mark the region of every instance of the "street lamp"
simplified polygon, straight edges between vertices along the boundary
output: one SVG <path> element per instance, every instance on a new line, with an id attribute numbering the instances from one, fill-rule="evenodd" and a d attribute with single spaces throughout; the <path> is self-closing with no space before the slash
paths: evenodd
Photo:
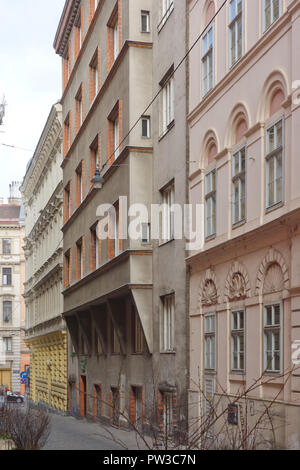
<path id="1" fill-rule="evenodd" d="M 104 178 L 100 175 L 100 171 L 98 165 L 97 166 L 95 172 L 95 174 L 91 181 L 92 184 L 95 189 L 101 189 L 104 183 Z"/>

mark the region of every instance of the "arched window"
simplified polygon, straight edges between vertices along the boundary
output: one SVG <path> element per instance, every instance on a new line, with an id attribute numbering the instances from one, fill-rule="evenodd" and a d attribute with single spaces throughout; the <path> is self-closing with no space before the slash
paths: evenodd
<path id="1" fill-rule="evenodd" d="M 202 94 L 203 98 L 213 87 L 214 85 L 214 26 L 212 23 L 206 30 L 202 40 Z M 215 6 L 214 1 L 208 1 L 205 10 L 205 27 L 207 27 L 211 22 L 215 14 Z"/>

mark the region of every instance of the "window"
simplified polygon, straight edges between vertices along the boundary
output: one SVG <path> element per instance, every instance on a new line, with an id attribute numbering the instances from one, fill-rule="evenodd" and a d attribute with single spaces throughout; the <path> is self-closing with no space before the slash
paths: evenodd
<path id="1" fill-rule="evenodd" d="M 65 188 L 64 193 L 64 203 L 65 201 L 64 208 L 65 208 L 64 217 L 65 222 L 70 218 L 72 211 L 72 205 L 71 198 L 72 200 L 71 189 L 71 181 L 69 181 L 69 182 Z"/>
<path id="2" fill-rule="evenodd" d="M 90 146 L 90 173 L 89 177 L 90 181 L 90 187 L 94 186 L 91 180 L 92 180 L 95 174 L 95 171 L 98 163 L 99 145 L 100 141 L 100 137 L 98 134 Z"/>
<path id="3" fill-rule="evenodd" d="M 205 213 L 206 231 L 205 229 L 206 234 L 206 238 L 215 235 L 216 231 L 216 170 L 212 170 L 205 178 Z"/>
<path id="4" fill-rule="evenodd" d="M 166 296 L 162 299 L 162 333 L 161 337 L 162 343 L 162 352 L 174 352 L 174 322 L 175 300 L 175 294 L 170 295 Z"/>
<path id="5" fill-rule="evenodd" d="M 5 337 L 3 338 L 4 348 L 4 352 L 12 352 L 12 338 L 10 337 Z"/>
<path id="6" fill-rule="evenodd" d="M 281 120 L 267 129 L 266 138 L 266 206 L 269 208 L 281 202 L 283 198 L 283 177 L 282 173 L 283 169 L 282 165 L 283 155 L 283 121 Z"/>
<path id="7" fill-rule="evenodd" d="M 96 409 L 96 417 L 100 418 L 102 415 L 102 387 L 98 385 L 95 385 L 95 391 Z"/>
<path id="8" fill-rule="evenodd" d="M 117 21 L 113 29 L 114 45 L 114 59 L 115 61 L 119 53 L 119 26 Z"/>
<path id="9" fill-rule="evenodd" d="M 165 133 L 174 120 L 174 78 L 172 77 L 167 80 L 167 82 L 163 85 L 162 96 L 162 132 Z"/>
<path id="10" fill-rule="evenodd" d="M 117 117 L 113 123 L 113 134 L 114 152 L 114 158 L 116 159 L 119 155 L 120 151 L 119 150 L 119 118 Z"/>
<path id="11" fill-rule="evenodd" d="M 145 117 L 147 116 L 143 117 L 142 117 L 141 121 L 142 125 L 142 137 L 146 138 L 150 138 L 150 117 Z"/>
<path id="12" fill-rule="evenodd" d="M 150 242 L 150 224 L 148 223 L 142 223 L 142 243 L 146 243 L 145 244 Z"/>
<path id="13" fill-rule="evenodd" d="M 71 250 L 68 250 L 65 254 L 64 258 L 65 264 L 65 285 L 66 289 L 70 285 L 72 277 L 71 258 Z"/>
<path id="14" fill-rule="evenodd" d="M 9 239 L 3 239 L 2 242 L 2 251 L 3 255 L 7 255 L 11 254 L 11 240 Z"/>
<path id="15" fill-rule="evenodd" d="M 95 330 L 95 353 L 98 355 L 102 355 L 103 353 L 103 351 L 101 341 L 98 335 L 97 330 Z"/>
<path id="16" fill-rule="evenodd" d="M 75 60 L 76 60 L 79 54 L 80 50 L 82 46 L 83 38 L 83 33 L 82 29 L 83 21 L 82 8 L 81 8 L 75 24 L 74 35 L 75 33 L 75 42 L 74 40 L 75 48 Z"/>
<path id="17" fill-rule="evenodd" d="M 84 162 L 82 161 L 76 170 L 76 206 L 78 207 L 82 202 L 84 198 L 84 181 L 83 174 Z"/>
<path id="18" fill-rule="evenodd" d="M 2 271 L 2 284 L 5 285 L 12 285 L 12 269 L 10 268 L 3 268 Z"/>
<path id="19" fill-rule="evenodd" d="M 76 134 L 78 132 L 83 122 L 83 85 L 82 83 L 76 95 L 75 102 L 75 109 L 76 113 L 75 118 Z"/>
<path id="20" fill-rule="evenodd" d="M 211 27 L 204 37 L 202 41 L 202 95 L 204 96 L 212 89 L 213 85 L 214 76 L 213 55 L 213 27 Z"/>
<path id="21" fill-rule="evenodd" d="M 71 73 L 71 55 L 70 42 L 69 42 L 67 47 L 67 51 L 64 58 L 63 59 L 63 84 L 64 90 L 69 80 Z"/>
<path id="22" fill-rule="evenodd" d="M 10 323 L 12 319 L 12 302 L 10 301 L 3 301 L 3 322 L 6 323 Z"/>
<path id="23" fill-rule="evenodd" d="M 99 265 L 99 240 L 98 240 L 96 227 L 95 227 L 90 230 L 91 237 L 90 240 L 91 240 L 90 263 L 90 269 L 93 270 L 98 269 Z"/>
<path id="24" fill-rule="evenodd" d="M 132 342 L 133 352 L 136 354 L 141 354 L 143 351 L 144 347 L 143 336 L 143 332 L 140 319 L 138 314 L 133 308 L 132 310 Z"/>
<path id="25" fill-rule="evenodd" d="M 165 243 L 169 241 L 174 239 L 174 210 L 175 188 L 173 183 L 162 192 L 162 200 L 163 204 L 162 213 L 162 243 Z"/>
<path id="26" fill-rule="evenodd" d="M 232 168 L 232 190 L 233 192 L 232 197 L 233 211 L 232 215 L 233 219 L 233 224 L 237 224 L 245 219 L 245 201 L 246 195 L 245 180 L 246 176 L 245 159 L 246 149 L 244 148 L 237 152 L 233 155 Z"/>
<path id="27" fill-rule="evenodd" d="M 230 67 L 234 65 L 242 56 L 243 52 L 243 0 L 231 0 L 230 4 L 230 8 L 229 39 L 229 45 L 230 49 L 229 54 L 229 63 Z"/>
<path id="28" fill-rule="evenodd" d="M 279 18 L 281 5 L 280 4 L 280 0 L 263 0 L 263 31 L 265 31 Z"/>
<path id="29" fill-rule="evenodd" d="M 280 302 L 275 304 L 265 305 L 264 312 L 264 353 L 265 351 L 264 367 L 267 372 L 280 372 L 281 368 L 281 324 L 282 320 L 281 319 L 282 315 Z"/>
<path id="30" fill-rule="evenodd" d="M 77 280 L 79 280 L 83 277 L 84 271 L 84 241 L 83 236 L 81 239 L 77 241 L 76 246 L 76 276 Z"/>
<path id="31" fill-rule="evenodd" d="M 162 394 L 163 402 L 163 420 L 164 430 L 165 436 L 169 436 L 173 433 L 174 417 L 173 397 L 173 393 L 165 392 Z"/>
<path id="32" fill-rule="evenodd" d="M 64 155 L 66 156 L 67 153 L 71 146 L 71 121 L 70 112 L 69 112 L 65 120 L 64 125 Z"/>
<path id="33" fill-rule="evenodd" d="M 113 164 L 114 160 L 117 159 L 120 154 L 121 150 L 122 134 L 122 127 L 119 125 L 122 121 L 122 101 L 118 100 L 108 117 L 108 137 L 107 141 L 108 145 L 107 149 L 108 157 L 108 165 Z"/>
<path id="34" fill-rule="evenodd" d="M 99 53 L 99 49 L 97 48 L 95 53 L 89 65 L 89 71 L 90 89 L 89 87 L 90 93 L 90 103 L 92 103 L 94 99 L 97 95 L 99 91 L 99 80 L 100 76 L 99 71 L 99 62 L 98 57 Z"/>
<path id="35" fill-rule="evenodd" d="M 168 18 L 172 12 L 174 8 L 174 1 L 172 0 L 161 0 L 162 2 L 162 19 L 160 23 L 159 28 L 164 25 Z"/>
<path id="36" fill-rule="evenodd" d="M 119 2 L 117 1 L 107 24 L 107 72 L 109 72 L 111 68 L 118 56 L 120 51 L 121 39 L 121 11 L 119 11 L 118 6 Z"/>
<path id="37" fill-rule="evenodd" d="M 215 370 L 216 366 L 216 343 L 215 339 L 216 333 L 216 314 L 207 314 L 204 318 L 204 353 L 205 369 L 211 370 Z"/>
<path id="38" fill-rule="evenodd" d="M 149 11 L 141 11 L 141 31 L 142 33 L 146 33 L 150 32 L 150 15 Z"/>
<path id="39" fill-rule="evenodd" d="M 245 315 L 244 310 L 240 310 L 236 311 L 232 311 L 231 316 L 231 366 L 232 370 L 239 371 L 243 371 L 245 366 L 244 364 L 245 352 Z"/>

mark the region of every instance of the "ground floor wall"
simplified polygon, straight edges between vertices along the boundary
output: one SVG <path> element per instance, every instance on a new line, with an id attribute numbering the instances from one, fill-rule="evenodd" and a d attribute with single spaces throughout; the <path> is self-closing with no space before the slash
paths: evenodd
<path id="1" fill-rule="evenodd" d="M 52 408 L 62 412 L 67 412 L 67 336 L 66 331 L 57 331 L 52 333 L 32 338 L 33 339 L 26 339 L 26 343 L 30 350 L 30 399 L 36 403 L 40 402 Z"/>
<path id="2" fill-rule="evenodd" d="M 204 417 L 208 417 L 212 409 L 222 403 L 226 423 L 231 419 L 240 421 L 245 414 L 239 412 L 240 403 L 245 399 L 251 402 L 249 416 L 253 420 L 260 413 L 266 417 L 268 410 L 265 404 L 277 401 L 270 414 L 274 428 L 273 444 L 281 448 L 300 448 L 299 412 L 300 408 L 300 271 L 299 213 L 294 220 L 269 227 L 268 230 L 244 235 L 243 239 L 217 247 L 190 260 L 190 373 L 189 416 L 190 428 L 201 436 Z M 265 431 L 266 440 L 271 441 L 269 431 Z M 235 429 L 238 424 L 233 423 L 230 430 Z M 218 395 L 225 399 L 215 401 Z"/>

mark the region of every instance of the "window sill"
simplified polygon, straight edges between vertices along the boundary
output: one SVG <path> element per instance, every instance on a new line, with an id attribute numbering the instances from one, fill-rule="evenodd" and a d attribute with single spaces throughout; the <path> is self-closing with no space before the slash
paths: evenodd
<path id="1" fill-rule="evenodd" d="M 267 214 L 280 208 L 284 206 L 284 202 L 282 201 L 280 202 L 275 204 L 267 208 L 266 207 L 265 214 Z"/>
<path id="2" fill-rule="evenodd" d="M 174 10 L 174 2 L 170 8 L 169 12 L 165 13 L 165 15 L 161 20 L 157 27 L 158 33 L 160 33 L 160 32 L 163 28 L 167 22 Z"/>
<path id="3" fill-rule="evenodd" d="M 246 219 L 244 219 L 240 221 L 235 223 L 235 224 L 232 225 L 232 229 L 234 230 L 246 224 Z"/>
<path id="4" fill-rule="evenodd" d="M 161 242 L 159 243 L 159 247 L 162 247 L 171 243 L 176 240 L 173 238 L 167 241 L 163 242 Z"/>
<path id="5" fill-rule="evenodd" d="M 159 142 L 166 136 L 175 125 L 175 119 L 173 119 L 168 125 L 166 129 L 167 130 L 164 130 L 162 134 L 159 136 L 158 141 Z"/>
<path id="6" fill-rule="evenodd" d="M 216 238 L 216 234 L 212 234 L 214 235 L 211 235 L 205 238 L 205 243 L 209 242 L 215 239 Z"/>
<path id="7" fill-rule="evenodd" d="M 171 350 L 169 351 L 161 351 L 160 354 L 165 355 L 174 355 L 176 354 L 176 350 Z"/>

